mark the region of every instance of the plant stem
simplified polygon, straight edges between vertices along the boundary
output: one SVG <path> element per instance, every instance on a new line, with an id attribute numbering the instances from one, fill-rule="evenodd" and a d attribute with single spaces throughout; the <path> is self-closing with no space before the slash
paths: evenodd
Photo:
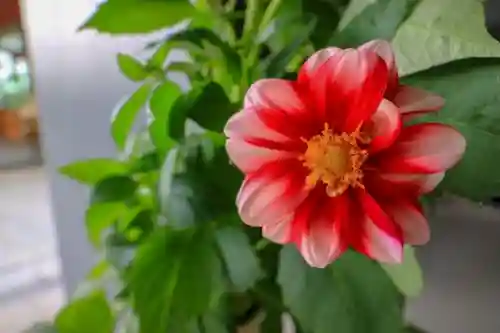
<path id="1" fill-rule="evenodd" d="M 271 0 L 270 4 L 268 6 L 265 11 L 262 19 L 260 22 L 259 27 L 257 31 L 257 36 L 260 36 L 265 30 L 269 25 L 279 9 L 280 5 L 281 7 L 282 0 Z"/>
<path id="2" fill-rule="evenodd" d="M 248 79 L 248 68 L 246 59 L 242 56 L 241 59 L 241 64 L 242 76 L 240 81 L 239 90 L 239 94 L 238 99 L 242 100 L 244 97 L 249 84 Z"/>
<path id="3" fill-rule="evenodd" d="M 197 324 L 199 332 L 202 333 L 206 333 L 205 325 L 204 324 L 202 318 L 198 318 L 197 320 Z"/>
<path id="4" fill-rule="evenodd" d="M 264 32 L 268 27 L 278 11 L 280 6 L 281 6 L 282 0 L 271 0 L 264 13 L 261 21 L 257 30 L 256 36 L 257 40 Z M 248 62 L 251 66 L 256 62 L 259 52 L 260 47 L 259 43 L 255 42 L 249 53 Z"/>
<path id="5" fill-rule="evenodd" d="M 244 45 L 250 40 L 255 29 L 256 23 L 258 16 L 259 4 L 260 0 L 248 0 L 246 9 L 245 14 L 245 19 L 243 31 L 242 40 L 245 42 Z"/>
<path id="6" fill-rule="evenodd" d="M 260 251 L 264 249 L 270 242 L 266 239 L 262 239 L 260 240 L 259 240 L 255 246 L 255 249 L 256 251 Z"/>
<path id="7" fill-rule="evenodd" d="M 256 288 L 253 288 L 253 292 L 256 298 L 262 302 L 264 304 L 274 309 L 284 313 L 289 312 L 286 306 L 282 304 L 280 300 L 275 298 L 267 292 L 258 287 L 254 287 Z"/>
<path id="8" fill-rule="evenodd" d="M 236 5 L 236 0 L 228 0 L 224 8 L 227 13 L 229 13 L 233 11 Z"/>

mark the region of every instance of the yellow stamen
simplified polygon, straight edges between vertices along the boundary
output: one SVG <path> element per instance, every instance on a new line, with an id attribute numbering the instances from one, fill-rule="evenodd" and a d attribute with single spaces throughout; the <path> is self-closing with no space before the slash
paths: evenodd
<path id="1" fill-rule="evenodd" d="M 306 189 L 313 189 L 319 181 L 326 185 L 326 192 L 328 196 L 333 197 L 340 195 L 351 186 L 363 188 L 362 180 L 363 174 L 361 167 L 368 157 L 367 151 L 359 147 L 359 143 L 365 144 L 370 140 L 360 132 L 360 127 L 351 134 L 346 133 L 336 134 L 325 124 L 324 130 L 319 134 L 307 140 L 303 139 L 307 144 L 307 151 L 299 158 L 310 171 L 309 175 L 306 178 Z"/>

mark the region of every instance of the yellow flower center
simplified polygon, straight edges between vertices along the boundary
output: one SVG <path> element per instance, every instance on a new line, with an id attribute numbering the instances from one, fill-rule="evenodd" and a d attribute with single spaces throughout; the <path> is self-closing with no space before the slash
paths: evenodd
<path id="1" fill-rule="evenodd" d="M 324 130 L 319 134 L 307 140 L 303 139 L 307 146 L 307 150 L 300 158 L 304 166 L 308 168 L 310 172 L 306 179 L 306 189 L 313 189 L 319 181 L 326 185 L 326 192 L 328 196 L 333 197 L 340 195 L 351 186 L 363 188 L 362 180 L 363 174 L 361 167 L 368 157 L 367 151 L 359 147 L 359 143 L 368 143 L 367 138 L 362 136 L 359 129 L 350 134 L 347 133 L 335 134 L 326 123 Z"/>

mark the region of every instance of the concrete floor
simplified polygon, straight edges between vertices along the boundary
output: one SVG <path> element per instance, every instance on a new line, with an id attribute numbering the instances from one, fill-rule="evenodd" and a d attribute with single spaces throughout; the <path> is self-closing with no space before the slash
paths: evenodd
<path id="1" fill-rule="evenodd" d="M 426 283 L 423 295 L 409 304 L 409 318 L 430 333 L 500 333 L 500 317 L 498 313 L 500 304 L 500 209 L 481 207 L 458 199 L 447 199 L 442 202 L 432 218 L 433 237 L 430 243 L 418 251 L 425 274 Z M 0 172 L 0 333 L 19 333 L 34 322 L 50 319 L 62 303 L 63 298 L 50 209 L 47 179 L 41 167 Z"/>
<path id="2" fill-rule="evenodd" d="M 18 333 L 35 322 L 50 319 L 62 303 L 62 290 L 59 278 L 59 265 L 56 252 L 55 237 L 52 222 L 47 179 L 42 169 L 37 167 L 27 169 L 4 171 L 0 172 L 0 333 Z"/>
<path id="3" fill-rule="evenodd" d="M 40 322 L 49 321 L 59 309 L 64 299 L 61 287 L 55 286 L 48 288 L 42 288 L 37 291 L 27 294 L 19 296 L 12 300 L 3 304 L 0 302 L 0 332 L 5 333 L 21 333 L 34 324 Z"/>

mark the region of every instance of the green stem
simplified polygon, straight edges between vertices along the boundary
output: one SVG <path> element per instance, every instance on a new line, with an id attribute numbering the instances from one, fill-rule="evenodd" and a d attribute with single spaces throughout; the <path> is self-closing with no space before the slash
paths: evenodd
<path id="1" fill-rule="evenodd" d="M 284 313 L 288 313 L 289 312 L 288 308 L 284 305 L 282 303 L 279 299 L 274 298 L 274 297 L 264 290 L 262 290 L 258 287 L 253 288 L 253 292 L 256 297 L 261 303 L 266 305 L 280 312 Z"/>
<path id="2" fill-rule="evenodd" d="M 274 297 L 264 290 L 263 290 L 257 286 L 252 289 L 253 293 L 257 300 L 266 307 L 270 308 L 277 311 L 277 312 L 284 313 L 288 314 L 292 319 L 295 327 L 295 331 L 298 333 L 304 332 L 298 320 L 284 304 L 278 299 Z"/>
<path id="3" fill-rule="evenodd" d="M 253 34 L 257 22 L 259 6 L 259 0 L 247 0 L 247 7 L 245 13 L 245 19 L 242 38 L 245 43 L 249 41 Z"/>
<path id="4" fill-rule="evenodd" d="M 241 57 L 241 62 L 242 76 L 240 82 L 238 99 L 242 100 L 249 86 L 248 73 L 249 68 L 248 68 L 246 59 L 243 57 Z"/>
<path id="5" fill-rule="evenodd" d="M 201 333 L 206 333 L 205 325 L 204 324 L 202 318 L 199 317 L 197 320 L 198 331 Z"/>
<path id="6" fill-rule="evenodd" d="M 268 27 L 271 22 L 276 15 L 283 0 L 271 0 L 265 11 L 262 20 L 261 19 L 256 35 L 258 39 Z M 258 43 L 254 43 L 254 45 L 250 51 L 248 59 L 248 63 L 252 66 L 256 62 L 259 52 L 260 46 Z"/>
<path id="7" fill-rule="evenodd" d="M 259 27 L 257 31 L 258 32 L 257 36 L 260 36 L 265 30 L 267 28 L 278 11 L 280 6 L 281 6 L 282 0 L 271 0 L 270 4 L 268 6 L 265 11 L 262 19 L 260 22 Z"/>
<path id="8" fill-rule="evenodd" d="M 260 251 L 264 249 L 270 242 L 266 239 L 262 238 L 264 239 L 260 239 L 255 246 L 256 251 Z"/>
<path id="9" fill-rule="evenodd" d="M 228 0 L 224 8 L 227 13 L 229 13 L 233 11 L 236 5 L 236 0 Z"/>

